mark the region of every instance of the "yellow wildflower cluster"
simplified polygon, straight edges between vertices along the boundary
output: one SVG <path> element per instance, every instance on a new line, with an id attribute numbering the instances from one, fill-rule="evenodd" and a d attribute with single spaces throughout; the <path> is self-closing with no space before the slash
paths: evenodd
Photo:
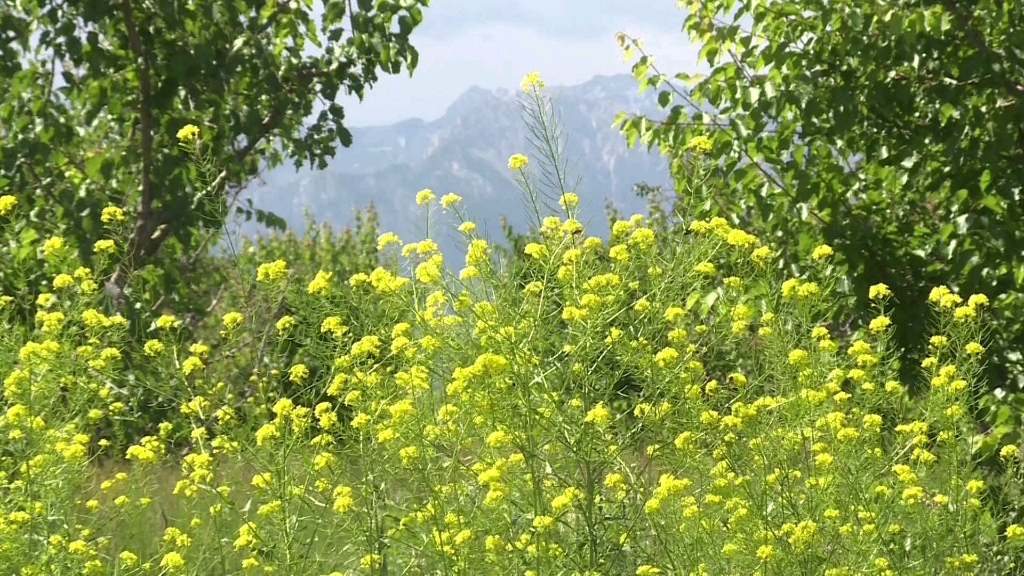
<path id="1" fill-rule="evenodd" d="M 879 283 L 868 290 L 875 318 L 852 336 L 826 325 L 833 266 L 816 264 L 801 278 L 777 278 L 772 247 L 721 217 L 691 222 L 688 234 L 668 235 L 657 219 L 638 215 L 612 222 L 609 238 L 588 237 L 575 212 L 581 197 L 569 191 L 523 246 L 513 274 L 458 210 L 458 196 L 441 197 L 442 208 L 455 212 L 467 253 L 460 275 L 449 274 L 437 241 L 405 242 L 390 232 L 376 238 L 381 260 L 339 282 L 337 269 L 304 268 L 300 259 L 267 261 L 254 270 L 259 289 L 218 309 L 208 332 L 167 313 L 141 323 L 139 346 L 127 342 L 132 325 L 94 300 L 100 274 L 68 264 L 76 257 L 60 236 L 42 246 L 48 292 L 17 296 L 35 312 L 24 333 L 0 338 L 3 397 L 0 428 L 6 443 L 0 459 L 0 560 L 23 574 L 200 573 L 210 565 L 231 574 L 375 574 L 387 571 L 489 575 L 734 574 L 969 574 L 998 560 L 992 550 L 1024 544 L 1024 527 L 994 521 L 987 482 L 971 467 L 972 399 L 984 355 L 982 318 L 990 299 L 938 287 L 930 296 L 942 331 L 927 335 L 921 394 L 900 382 L 892 363 L 892 289 Z M 999 465 L 1017 474 L 1021 448 L 1009 443 L 997 449 Z M 109 208 L 100 216 L 113 230 L 125 213 Z M 834 251 L 824 244 L 811 253 L 810 262 L 826 262 Z M 529 75 L 522 88 L 534 95 L 544 86 L 538 75 Z M 517 154 L 508 161 L 511 170 L 524 170 L 529 160 Z M 427 188 L 414 201 L 428 207 L 437 197 Z M 690 141 L 693 152 L 709 152 L 710 139 Z M 194 126 L 177 134 L 184 143 L 199 139 Z M 0 213 L 9 214 L 17 204 L 0 197 Z M 167 421 L 144 420 L 147 409 Z"/>

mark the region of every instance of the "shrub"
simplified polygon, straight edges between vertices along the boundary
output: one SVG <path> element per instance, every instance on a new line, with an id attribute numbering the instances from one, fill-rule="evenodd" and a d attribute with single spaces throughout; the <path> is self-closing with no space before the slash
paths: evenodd
<path id="1" fill-rule="evenodd" d="M 817 245 L 830 243 L 845 274 L 832 320 L 865 327 L 874 311 L 866 297 L 868 286 L 884 281 L 899 295 L 891 308 L 904 376 L 909 378 L 928 352 L 920 336 L 928 321 L 927 295 L 934 284 L 950 285 L 966 293 L 986 292 L 996 305 L 990 318 L 985 381 L 993 393 L 977 411 L 992 439 L 978 449 L 997 466 L 1000 443 L 1021 441 L 1024 376 L 1024 271 L 1020 192 L 1024 179 L 1024 133 L 1019 128 L 1024 115 L 1023 61 L 1008 47 L 1022 45 L 1024 28 L 1002 24 L 1024 18 L 1022 6 L 991 3 L 873 1 L 828 3 L 788 0 L 772 4 L 712 0 L 687 3 L 682 31 L 698 48 L 699 74 L 661 69 L 639 40 L 621 33 L 619 40 L 642 91 L 653 87 L 666 113 L 661 117 L 619 117 L 627 142 L 657 148 L 669 159 L 677 193 L 689 193 L 691 143 L 708 152 L 717 167 L 708 183 L 713 193 L 690 198 L 776 245 L 787 268 L 800 269 Z"/>
<path id="2" fill-rule="evenodd" d="M 165 574 L 570 574 L 581 576 L 636 574 L 931 574 L 1006 573 L 1024 528 L 1000 525 L 972 468 L 970 406 L 979 387 L 987 299 L 935 288 L 930 355 L 923 366 L 928 392 L 912 398 L 894 374 L 888 287 L 870 287 L 876 316 L 866 337 L 845 343 L 820 324 L 832 305 L 829 249 L 821 246 L 806 276 L 786 279 L 771 263 L 775 253 L 761 240 L 718 219 L 692 221 L 686 236 L 658 235 L 641 215 L 616 222 L 609 242 L 586 235 L 571 197 L 563 194 L 563 212 L 542 218 L 536 241 L 524 247 L 529 282 L 521 289 L 493 257 L 490 244 L 463 223 L 468 262 L 458 276 L 448 272 L 435 243 L 381 235 L 381 251 L 399 251 L 402 259 L 346 279 L 299 273 L 283 259 L 258 264 L 252 307 L 287 300 L 300 315 L 278 317 L 276 327 L 224 319 L 233 329 L 265 338 L 269 350 L 290 339 L 326 367 L 316 373 L 301 361 L 276 376 L 269 364 L 254 365 L 255 390 L 243 399 L 207 375 L 216 360 L 207 345 L 177 343 L 173 318 L 161 321 L 152 366 L 165 376 L 163 392 L 190 424 L 165 424 L 121 453 L 90 437 L 93 410 L 108 418 L 128 418 L 138 409 L 114 383 L 126 377 L 119 363 L 120 321 L 96 322 L 84 278 L 37 302 L 37 326 L 30 339 L 3 342 L 5 449 L 0 464 L 0 564 L 22 573 Z M 346 310 L 377 310 L 375 320 L 356 326 Z M 1018 471 L 1019 448 L 1004 449 L 1008 476 Z M 428 209 L 438 198 L 422 191 L 416 201 Z M 636 384 L 625 390 L 616 384 L 627 371 Z M 333 300 L 342 292 L 351 309 Z"/>

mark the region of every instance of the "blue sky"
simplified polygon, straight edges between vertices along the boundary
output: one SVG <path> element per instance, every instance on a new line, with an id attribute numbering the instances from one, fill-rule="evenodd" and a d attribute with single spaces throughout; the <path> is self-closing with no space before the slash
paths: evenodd
<path id="1" fill-rule="evenodd" d="M 677 8 L 677 0 L 432 0 L 430 7 L 424 10 L 424 22 L 413 32 L 413 43 L 420 52 L 420 62 L 413 76 L 384 76 L 361 103 L 353 97 L 339 100 L 346 107 L 347 125 L 358 126 L 388 124 L 414 117 L 431 120 L 441 116 L 452 101 L 473 84 L 486 88 L 515 88 L 525 74 L 538 69 L 549 85 L 578 84 L 600 74 L 628 73 L 630 69 L 615 39 L 618 30 L 642 38 L 648 51 L 657 56 L 656 63 L 666 73 L 696 70 L 696 49 L 681 30 L 685 14 Z"/>

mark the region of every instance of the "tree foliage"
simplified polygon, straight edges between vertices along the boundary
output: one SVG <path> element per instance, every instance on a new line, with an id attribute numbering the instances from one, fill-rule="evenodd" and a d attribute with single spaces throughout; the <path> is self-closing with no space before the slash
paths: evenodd
<path id="1" fill-rule="evenodd" d="M 1024 382 L 1024 229 L 1020 225 L 1024 210 L 1024 7 L 1018 2 L 913 2 L 905 0 L 788 0 L 777 2 L 713 0 L 687 3 L 684 30 L 700 48 L 699 57 L 710 69 L 705 75 L 662 73 L 638 40 L 623 34 L 619 38 L 641 87 L 659 89 L 659 102 L 669 112 L 665 119 L 620 116 L 618 121 L 630 143 L 656 147 L 670 157 L 678 192 L 685 191 L 690 155 L 686 144 L 699 134 L 709 138 L 718 164 L 714 178 L 721 190 L 702 199 L 705 209 L 756 225 L 772 238 L 793 273 L 818 243 L 830 243 L 846 262 L 848 303 L 867 319 L 868 286 L 881 281 L 891 286 L 900 300 L 893 315 L 898 344 L 904 348 L 904 375 L 915 369 L 924 349 L 918 336 L 924 331 L 929 288 L 940 283 L 998 298 L 999 316 L 993 320 L 988 378 L 993 389 L 1014 393 Z"/>
<path id="2" fill-rule="evenodd" d="M 122 301 L 129 274 L 162 255 L 164 272 L 177 270 L 219 233 L 241 188 L 261 170 L 288 160 L 322 169 L 338 147 L 353 142 L 336 99 L 342 92 L 362 98 L 381 73 L 395 74 L 416 68 L 418 54 L 409 39 L 430 0 L 325 0 L 315 4 L 313 0 L 169 0 L 151 3 L 138 0 L 29 0 L 0 6 L 0 134 L 0 190 L 17 196 L 29 218 L 20 224 L 27 234 L 61 234 L 73 240 L 85 262 L 92 262 L 92 245 L 102 235 L 101 211 L 106 205 L 124 206 L 131 217 L 128 241 L 120 250 L 122 265 L 107 286 L 110 293 Z M 206 164 L 224 168 L 206 176 L 176 146 L 175 133 L 188 123 L 199 127 Z M 0 278 L 5 292 L 23 293 L 29 284 L 48 278 Z"/>

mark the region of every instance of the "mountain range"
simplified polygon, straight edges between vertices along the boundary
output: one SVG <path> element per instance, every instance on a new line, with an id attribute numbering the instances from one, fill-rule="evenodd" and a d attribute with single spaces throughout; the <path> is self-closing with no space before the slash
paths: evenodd
<path id="1" fill-rule="evenodd" d="M 528 171 L 536 182 L 542 183 L 537 152 L 530 144 L 531 134 L 520 100 L 525 95 L 502 89 L 488 90 L 473 86 L 453 102 L 442 117 L 429 122 L 414 118 L 386 126 L 352 127 L 353 146 L 340 149 L 324 170 L 296 169 L 289 163 L 270 171 L 243 193 L 255 207 L 281 216 L 293 230 L 303 231 L 307 211 L 317 220 L 339 227 L 350 225 L 355 211 L 373 203 L 380 216 L 381 231 L 394 231 L 406 242 L 427 238 L 427 218 L 424 208 L 415 204 L 416 192 L 429 187 L 439 197 L 452 191 L 463 197 L 462 212 L 478 225 L 478 231 L 494 241 L 503 241 L 500 223 L 502 216 L 518 231 L 525 231 L 535 220 L 508 164 L 509 156 L 519 153 L 532 159 Z M 610 203 L 626 215 L 645 211 L 646 203 L 633 192 L 634 184 L 668 185 L 667 161 L 657 152 L 628 148 L 624 137 L 611 126 L 618 112 L 658 116 L 656 92 L 639 93 L 636 81 L 629 75 L 599 76 L 579 85 L 548 88 L 565 143 L 564 153 L 569 169 L 567 184 L 574 185 L 579 177 L 580 217 L 590 234 L 607 237 L 606 204 Z M 437 241 L 450 264 L 457 267 L 466 251 L 448 215 L 437 209 L 431 216 L 430 237 Z M 259 232 L 251 223 L 242 228 L 243 235 Z"/>

